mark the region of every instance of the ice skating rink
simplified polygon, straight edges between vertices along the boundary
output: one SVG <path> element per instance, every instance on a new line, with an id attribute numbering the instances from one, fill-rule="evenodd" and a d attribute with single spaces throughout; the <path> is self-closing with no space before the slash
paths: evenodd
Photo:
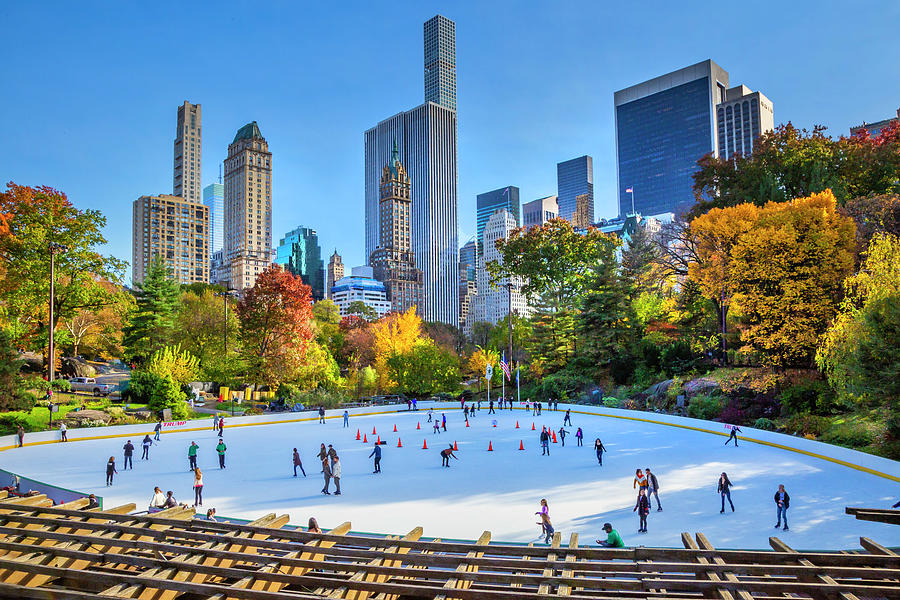
<path id="1" fill-rule="evenodd" d="M 0 466 L 51 484 L 101 495 L 107 507 L 132 501 L 145 510 L 154 486 L 174 491 L 178 501 L 193 503 L 192 474 L 188 469 L 187 451 L 192 439 L 199 444 L 198 463 L 204 474 L 204 510 L 215 506 L 219 515 L 252 519 L 271 512 L 290 513 L 293 523 L 302 524 L 312 515 L 327 529 L 349 519 L 355 531 L 402 534 L 421 524 L 430 537 L 473 539 L 489 529 L 495 541 L 542 542 L 536 515 L 541 497 L 548 499 L 553 526 L 567 538 L 578 531 L 580 545 L 594 544 L 607 520 L 618 529 L 627 545 L 681 546 L 679 533 L 703 531 L 717 547 L 768 548 L 767 538 L 775 534 L 797 549 L 857 549 L 862 535 L 888 546 L 900 546 L 900 527 L 860 521 L 844 514 L 844 506 L 889 507 L 900 499 L 900 484 L 895 480 L 797 452 L 745 441 L 724 447 L 725 437 L 684 428 L 625 419 L 573 413 L 564 448 L 558 435 L 549 457 L 542 456 L 538 435 L 543 424 L 559 431 L 565 408 L 536 417 L 522 410 L 480 411 L 467 429 L 458 405 L 433 412 L 437 419 L 446 412 L 449 431 L 434 435 L 424 404 L 419 411 L 350 416 L 350 427 L 344 429 L 339 411 L 330 411 L 326 425 L 315 420 L 244 427 L 226 416 L 227 469 L 220 471 L 214 448 L 218 440 L 214 430 L 165 432 L 151 449 L 149 462 L 140 460 L 142 435 L 39 445 L 0 452 Z M 657 512 L 655 500 L 648 521 L 649 533 L 639 535 L 632 479 L 636 468 L 649 468 L 658 476 L 663 512 Z M 317 453 L 322 442 L 334 445 L 343 463 L 342 496 L 320 494 L 323 483 Z M 841 450 L 844 461 L 877 466 L 876 470 L 895 478 L 900 476 L 900 463 Z M 781 482 L 790 494 L 789 531 L 774 530 L 776 512 L 773 495 Z M 716 484 L 722 470 L 729 474 L 736 512 L 721 513 Z M 382 473 L 375 476 L 369 456 L 377 437 L 388 442 L 383 446 Z M 136 447 L 133 470 L 122 471 L 122 447 L 129 438 Z M 450 468 L 442 468 L 439 450 L 456 441 L 459 451 Z M 112 454 L 120 471 L 112 487 L 105 487 L 105 464 Z M 298 448 L 308 477 L 292 477 L 292 448 Z M 600 468 L 592 446 L 598 436 L 608 450 Z M 572 409 L 623 415 L 627 412 L 573 406 Z M 579 426 L 584 430 L 584 447 L 577 447 L 574 433 Z M 722 424 L 681 421 L 721 431 Z M 355 440 L 357 429 L 368 436 L 368 445 Z M 86 434 L 70 429 L 70 440 Z M 627 413 L 632 416 L 653 419 L 648 413 Z M 210 421 L 188 423 L 189 427 L 210 425 Z M 104 435 L 110 430 L 97 429 L 89 434 Z M 311 412 L 282 418 L 312 417 Z"/>

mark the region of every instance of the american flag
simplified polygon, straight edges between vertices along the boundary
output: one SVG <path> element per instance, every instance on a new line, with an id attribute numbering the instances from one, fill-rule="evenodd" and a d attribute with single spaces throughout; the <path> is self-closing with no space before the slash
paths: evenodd
<path id="1" fill-rule="evenodd" d="M 511 380 L 511 376 L 509 366 L 505 360 L 505 353 L 501 359 L 499 364 L 501 368 L 507 379 L 507 380 Z"/>
<path id="2" fill-rule="evenodd" d="M 633 193 L 633 187 L 630 187 L 625 189 L 625 193 Z"/>

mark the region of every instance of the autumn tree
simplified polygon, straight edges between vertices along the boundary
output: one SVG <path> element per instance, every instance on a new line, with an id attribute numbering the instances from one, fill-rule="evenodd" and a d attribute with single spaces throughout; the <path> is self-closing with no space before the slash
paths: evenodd
<path id="1" fill-rule="evenodd" d="M 313 336 L 311 328 L 312 304 L 311 289 L 301 279 L 275 265 L 265 270 L 257 277 L 255 285 L 245 292 L 237 307 L 240 324 L 241 355 L 246 369 L 246 379 L 250 384 L 275 386 L 282 381 L 291 381 L 300 369 L 308 343 Z"/>
<path id="2" fill-rule="evenodd" d="M 429 338 L 419 338 L 410 349 L 393 353 L 388 357 L 386 365 L 395 391 L 416 398 L 425 398 L 437 392 L 452 391 L 458 387 L 460 380 L 458 360 L 452 352 L 438 346 Z"/>
<path id="3" fill-rule="evenodd" d="M 232 382 L 238 374 L 239 366 L 238 361 L 232 360 L 228 356 L 239 354 L 238 322 L 235 298 L 223 291 L 218 292 L 211 286 L 183 286 L 175 318 L 175 326 L 170 339 L 198 358 L 200 371 L 204 379 L 222 382 Z"/>
<path id="4" fill-rule="evenodd" d="M 851 200 L 842 208 L 841 212 L 852 218 L 856 225 L 858 246 L 861 253 L 865 251 L 873 237 L 878 233 L 900 236 L 900 194 L 895 193 L 857 197 Z"/>
<path id="5" fill-rule="evenodd" d="M 422 322 L 420 317 L 416 314 L 415 307 L 411 307 L 404 313 L 392 313 L 384 317 L 372 325 L 374 356 L 374 366 L 379 375 L 379 386 L 383 389 L 391 389 L 396 383 L 391 377 L 387 362 L 391 355 L 408 353 L 422 336 Z"/>
<path id="6" fill-rule="evenodd" d="M 761 355 L 763 364 L 781 368 L 788 366 L 810 366 L 820 337 L 826 330 L 837 312 L 840 299 L 842 282 L 851 271 L 854 263 L 855 229 L 852 220 L 838 213 L 834 195 L 828 191 L 785 203 L 771 203 L 759 210 L 758 217 L 749 229 L 739 237 L 731 250 L 730 284 L 745 322 L 741 337 L 746 349 L 757 352 Z"/>
<path id="7" fill-rule="evenodd" d="M 312 311 L 314 331 L 317 342 L 329 350 L 330 354 L 335 357 L 340 356 L 344 338 L 344 334 L 340 326 L 342 320 L 339 307 L 330 299 L 324 299 L 313 304 Z"/>
<path id="8" fill-rule="evenodd" d="M 136 304 L 123 331 L 125 354 L 129 360 L 141 362 L 171 341 L 175 325 L 180 293 L 178 284 L 172 277 L 169 268 L 160 256 L 155 256 L 146 270 L 144 280 L 135 285 Z"/>
<path id="9" fill-rule="evenodd" d="M 72 354 L 108 358 L 120 358 L 123 354 L 123 330 L 126 321 L 135 304 L 133 296 L 118 286 L 107 282 L 100 282 L 109 289 L 111 302 L 99 308 L 79 308 L 68 318 L 63 321 L 63 326 L 67 332 Z"/>

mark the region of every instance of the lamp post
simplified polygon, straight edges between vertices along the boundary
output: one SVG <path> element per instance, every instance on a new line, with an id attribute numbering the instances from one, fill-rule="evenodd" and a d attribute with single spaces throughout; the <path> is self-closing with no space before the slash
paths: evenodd
<path id="1" fill-rule="evenodd" d="M 225 359 L 227 362 L 227 354 L 228 350 L 227 346 L 228 326 L 228 300 L 229 296 L 233 296 L 236 290 L 229 288 L 226 291 L 219 294 L 223 299 L 224 314 L 223 331 L 223 343 Z M 231 416 L 234 417 L 234 399 L 230 397 L 231 407 Z"/>
<path id="2" fill-rule="evenodd" d="M 50 289 L 49 312 L 49 322 L 48 326 L 49 334 L 49 352 L 48 375 L 48 383 L 51 383 L 55 377 L 55 368 L 54 361 L 55 357 L 54 338 L 54 313 L 55 291 L 55 254 L 68 251 L 67 246 L 56 242 L 50 242 L 48 246 L 50 255 Z"/>

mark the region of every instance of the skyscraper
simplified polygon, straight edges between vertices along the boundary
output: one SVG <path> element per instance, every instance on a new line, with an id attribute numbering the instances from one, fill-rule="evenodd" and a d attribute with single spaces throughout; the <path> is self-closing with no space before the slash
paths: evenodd
<path id="1" fill-rule="evenodd" d="M 157 196 L 142 196 L 133 202 L 133 245 L 132 280 L 134 284 L 142 283 L 153 256 L 161 256 L 169 268 L 174 279 L 180 283 L 207 282 L 209 278 L 208 221 L 208 208 L 201 203 L 193 202 L 179 196 L 162 194 Z"/>
<path id="2" fill-rule="evenodd" d="M 484 229 L 489 218 L 499 209 L 506 208 L 512 215 L 518 224 L 521 224 L 519 194 L 519 188 L 515 186 L 506 186 L 506 187 L 480 194 L 476 197 L 476 238 L 479 244 L 479 252 L 484 253 L 481 246 Z"/>
<path id="3" fill-rule="evenodd" d="M 342 262 L 342 258 L 335 250 L 331 256 L 327 267 L 326 286 L 326 298 L 332 299 L 333 294 L 332 289 L 335 283 L 344 276 L 344 266 Z"/>
<path id="4" fill-rule="evenodd" d="M 271 211 L 271 184 L 272 156 L 255 120 L 254 121 L 239 129 L 233 141 L 228 148 L 228 155 L 225 161 L 225 182 L 224 205 L 225 211 L 224 260 L 230 271 L 229 283 L 231 288 L 241 290 L 253 287 L 258 275 L 270 265 L 272 257 Z"/>
<path id="5" fill-rule="evenodd" d="M 482 240 L 485 251 L 483 256 L 479 256 L 477 292 L 475 303 L 474 320 L 495 324 L 506 317 L 510 311 L 525 319 L 532 313 L 525 297 L 521 290 L 523 283 L 520 277 L 503 277 L 492 285 L 490 275 L 486 268 L 487 264 L 494 261 L 502 263 L 502 258 L 495 246 L 496 239 L 507 238 L 517 226 L 516 219 L 505 209 L 500 209 L 493 214 L 486 224 Z"/>
<path id="6" fill-rule="evenodd" d="M 174 143 L 174 171 L 173 194 L 182 197 L 191 202 L 201 202 L 201 105 L 184 101 L 183 105 L 178 107 L 176 137 Z"/>
<path id="7" fill-rule="evenodd" d="M 366 256 L 370 256 L 379 243 L 379 193 L 382 170 L 390 158 L 395 140 L 398 146 L 399 157 L 411 179 L 412 219 L 411 236 L 416 265 L 423 273 L 424 297 L 423 319 L 456 325 L 458 321 L 457 157 L 457 118 L 455 109 L 440 105 L 430 100 L 426 103 L 388 118 L 365 132 L 365 182 Z M 455 41 L 444 26 L 444 35 L 438 35 L 436 39 L 439 46 L 438 56 L 454 55 L 453 61 L 444 61 L 455 66 Z M 456 99 L 455 80 L 450 97 Z M 439 16 L 437 24 L 448 20 Z"/>
<path id="8" fill-rule="evenodd" d="M 774 130 L 774 118 L 772 102 L 760 92 L 753 92 L 743 84 L 726 90 L 724 100 L 716 106 L 718 157 L 730 158 L 736 154 L 747 156 L 751 154 L 758 138 L 764 133 Z"/>
<path id="9" fill-rule="evenodd" d="M 592 222 L 594 215 L 593 166 L 592 157 L 587 155 L 562 162 L 557 164 L 558 194 L 558 203 L 559 217 L 571 221 L 577 209 L 577 196 L 586 195 L 588 204 L 586 208 Z"/>
<path id="10" fill-rule="evenodd" d="M 316 230 L 301 226 L 286 233 L 283 238 L 279 241 L 274 262 L 282 265 L 285 270 L 302 279 L 303 283 L 310 286 L 314 302 L 325 298 L 325 271 Z"/>
<path id="11" fill-rule="evenodd" d="M 477 263 L 477 248 L 475 240 L 471 239 L 459 249 L 459 288 L 460 300 L 459 321 L 458 328 L 470 334 L 469 327 L 471 321 L 468 317 L 475 297 L 477 293 L 477 281 L 476 277 Z"/>
<path id="12" fill-rule="evenodd" d="M 576 198 L 576 208 L 571 220 L 573 227 L 577 229 L 588 229 L 593 223 L 593 211 L 588 194 L 579 194 Z"/>
<path id="13" fill-rule="evenodd" d="M 541 226 L 550 220 L 559 217 L 558 198 L 555 194 L 523 204 L 522 208 L 523 214 L 523 226 L 527 228 L 537 226 Z"/>
<path id="14" fill-rule="evenodd" d="M 442 15 L 437 15 L 424 23 L 425 102 L 432 102 L 455 111 L 457 109 L 456 78 L 455 23 Z"/>
<path id="15" fill-rule="evenodd" d="M 220 183 L 213 183 L 203 188 L 203 203 L 209 210 L 210 254 L 222 250 L 224 242 L 224 185 Z"/>
<path id="16" fill-rule="evenodd" d="M 697 161 L 706 154 L 717 151 L 716 105 L 724 100 L 729 84 L 729 74 L 712 60 L 702 62 L 618 91 L 614 95 L 618 176 L 619 213 L 624 215 L 634 212 L 651 215 L 669 212 L 680 214 L 691 208 L 694 202 L 692 174 L 698 169 Z"/>
<path id="17" fill-rule="evenodd" d="M 422 271 L 416 268 L 414 255 L 411 248 L 411 189 L 410 180 L 399 158 L 399 154 L 395 143 L 390 161 L 384 166 L 380 188 L 380 243 L 369 259 L 376 279 L 384 283 L 387 297 L 394 312 L 405 312 L 412 307 L 416 307 L 417 312 L 422 305 Z"/>

